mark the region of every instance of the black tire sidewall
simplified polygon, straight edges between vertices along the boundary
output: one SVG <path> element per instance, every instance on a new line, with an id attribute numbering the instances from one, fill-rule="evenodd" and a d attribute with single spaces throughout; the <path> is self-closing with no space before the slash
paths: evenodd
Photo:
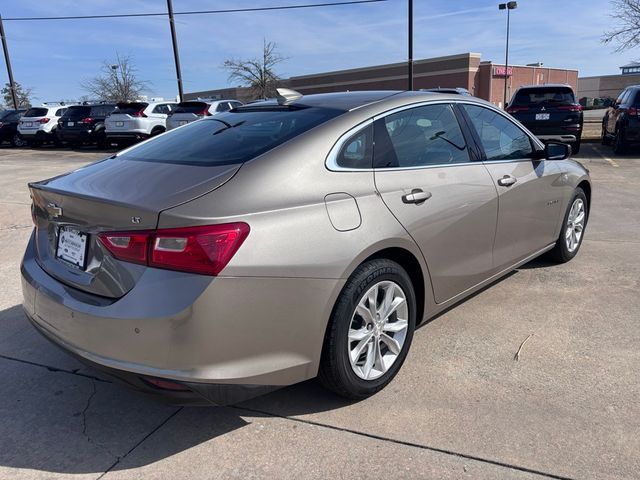
<path id="1" fill-rule="evenodd" d="M 377 392 L 389 383 L 398 372 L 407 356 L 413 336 L 416 320 L 416 302 L 415 293 L 409 276 L 401 266 L 389 260 L 375 260 L 368 264 L 363 264 L 354 274 L 340 296 L 333 314 L 331 328 L 335 329 L 335 342 L 333 350 L 329 353 L 332 357 L 331 362 L 337 367 L 336 372 L 344 388 L 355 398 L 363 398 Z M 407 334 L 401 353 L 394 363 L 386 373 L 374 380 L 365 380 L 358 377 L 351 367 L 348 355 L 348 331 L 350 327 L 352 315 L 357 305 L 364 295 L 374 284 L 386 280 L 393 281 L 401 287 L 405 294 L 407 301 L 409 314 Z M 373 266 L 377 268 L 366 268 Z"/>

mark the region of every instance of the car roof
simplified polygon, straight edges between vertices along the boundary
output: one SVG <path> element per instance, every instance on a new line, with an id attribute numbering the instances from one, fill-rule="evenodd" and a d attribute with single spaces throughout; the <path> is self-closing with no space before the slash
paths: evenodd
<path id="1" fill-rule="evenodd" d="M 568 88 L 572 90 L 574 90 L 572 86 L 568 84 L 554 83 L 548 83 L 550 84 L 534 85 L 536 84 L 527 85 L 523 85 L 519 87 L 518 86 L 518 90 L 525 89 L 534 89 L 555 88 L 561 87 Z"/>

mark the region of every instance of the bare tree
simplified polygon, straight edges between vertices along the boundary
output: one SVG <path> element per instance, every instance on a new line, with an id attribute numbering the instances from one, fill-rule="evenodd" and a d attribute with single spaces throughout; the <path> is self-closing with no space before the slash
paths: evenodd
<path id="1" fill-rule="evenodd" d="M 33 88 L 24 88 L 17 82 L 14 83 L 17 103 L 18 103 L 17 108 L 28 108 L 31 106 L 30 97 L 33 92 Z M 11 93 L 10 84 L 7 82 L 4 87 L 0 90 L 0 94 L 2 95 L 5 105 L 9 108 L 14 109 L 13 99 Z"/>
<path id="2" fill-rule="evenodd" d="M 256 98 L 267 98 L 275 95 L 280 78 L 274 71 L 275 66 L 287 59 L 276 52 L 276 42 L 263 40 L 263 47 L 262 58 L 246 59 L 245 60 L 237 59 L 226 60 L 222 66 L 229 72 L 229 81 L 239 82 L 252 88 Z"/>
<path id="3" fill-rule="evenodd" d="M 137 74 L 137 70 L 133 64 L 130 56 L 121 56 L 117 54 L 116 63 L 111 63 L 105 60 L 101 67 L 100 74 L 93 78 L 82 82 L 81 87 L 96 99 L 114 102 L 126 102 L 138 100 L 144 90 L 148 89 L 148 82 L 138 79 Z"/>
<path id="4" fill-rule="evenodd" d="M 640 43 L 640 0 L 611 0 L 610 4 L 613 12 L 610 16 L 614 20 L 615 28 L 604 33 L 601 41 L 605 44 L 616 43 L 616 51 L 619 52 L 637 47 Z"/>

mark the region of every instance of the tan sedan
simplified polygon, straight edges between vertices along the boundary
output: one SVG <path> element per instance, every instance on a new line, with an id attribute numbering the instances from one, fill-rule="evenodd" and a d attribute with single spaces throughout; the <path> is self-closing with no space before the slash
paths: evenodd
<path id="1" fill-rule="evenodd" d="M 360 398 L 376 393 L 391 381 L 406 358 L 416 326 L 524 263 L 544 253 L 563 263 L 573 258 L 580 249 L 592 197 L 588 171 L 571 159 L 568 145 L 543 144 L 507 114 L 474 97 L 418 92 L 356 92 L 302 96 L 284 90 L 277 100 L 246 105 L 163 134 L 102 161 L 55 178 L 30 184 L 35 227 L 22 264 L 24 307 L 34 326 L 52 341 L 84 361 L 105 370 L 134 388 L 182 403 L 229 403 L 318 376 L 324 385 L 345 397 Z"/>

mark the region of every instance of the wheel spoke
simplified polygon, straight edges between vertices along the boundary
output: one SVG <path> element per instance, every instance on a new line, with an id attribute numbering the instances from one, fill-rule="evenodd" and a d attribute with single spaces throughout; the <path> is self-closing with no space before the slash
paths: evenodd
<path id="1" fill-rule="evenodd" d="M 374 365 L 375 360 L 374 343 L 370 341 L 367 346 L 366 360 L 362 368 L 365 379 L 367 379 L 370 377 L 371 371 Z"/>
<path id="2" fill-rule="evenodd" d="M 574 224 L 582 224 L 583 221 L 585 217 L 584 211 L 580 211 L 577 216 L 574 220 Z"/>
<path id="3" fill-rule="evenodd" d="M 348 337 L 350 342 L 359 341 L 366 337 L 366 336 L 370 336 L 370 330 L 369 332 L 366 328 L 362 328 L 360 329 L 351 329 L 350 328 Z"/>
<path id="4" fill-rule="evenodd" d="M 356 313 L 364 319 L 366 323 L 370 323 L 374 321 L 374 316 L 372 316 L 371 311 L 365 306 L 364 305 L 362 300 L 357 306 L 356 309 Z"/>
<path id="5" fill-rule="evenodd" d="M 371 288 L 367 294 L 368 304 L 368 308 L 372 319 L 376 319 L 377 307 L 378 286 L 377 284 L 372 288 Z"/>
<path id="6" fill-rule="evenodd" d="M 386 344 L 389 349 L 390 352 L 396 355 L 399 355 L 401 350 L 401 346 L 400 345 L 396 340 L 385 333 L 382 333 L 380 337 L 381 341 Z"/>
<path id="7" fill-rule="evenodd" d="M 371 338 L 373 334 L 369 333 L 367 336 L 363 337 L 360 341 L 356 346 L 356 347 L 351 350 L 351 358 L 354 365 L 358 360 L 363 350 L 371 344 Z M 366 354 L 369 355 L 369 352 Z"/>
<path id="8" fill-rule="evenodd" d="M 380 341 L 375 341 L 374 345 L 375 355 L 375 360 L 374 367 L 380 372 L 385 373 L 386 369 L 383 357 L 381 351 Z"/>
<path id="9" fill-rule="evenodd" d="M 384 322 L 393 313 L 404 303 L 405 303 L 405 299 L 401 297 L 395 297 L 391 303 L 388 307 L 386 311 L 381 315 L 381 318 Z"/>
<path id="10" fill-rule="evenodd" d="M 383 332 L 399 333 L 408 328 L 408 321 L 403 319 L 398 319 L 393 322 L 387 322 L 383 327 Z"/>

